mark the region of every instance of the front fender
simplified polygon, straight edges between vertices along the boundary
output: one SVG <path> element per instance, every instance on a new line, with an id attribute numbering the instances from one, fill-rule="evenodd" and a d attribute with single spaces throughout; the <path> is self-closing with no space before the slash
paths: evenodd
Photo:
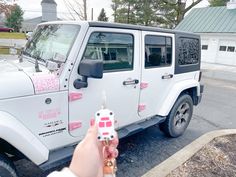
<path id="1" fill-rule="evenodd" d="M 41 164 L 46 161 L 48 160 L 49 152 L 49 150 L 26 128 L 23 124 L 10 114 L 6 112 L 0 111 L 0 137 L 9 143 L 17 149 L 33 162 L 37 165 Z"/>
<path id="2" fill-rule="evenodd" d="M 167 97 L 163 103 L 159 113 L 158 114 L 158 115 L 163 116 L 167 116 L 169 113 L 174 104 L 182 91 L 183 91 L 190 88 L 197 87 L 197 93 L 199 96 L 200 92 L 200 85 L 198 81 L 194 80 L 185 80 L 180 82 L 179 82 L 174 85 L 169 93 Z"/>

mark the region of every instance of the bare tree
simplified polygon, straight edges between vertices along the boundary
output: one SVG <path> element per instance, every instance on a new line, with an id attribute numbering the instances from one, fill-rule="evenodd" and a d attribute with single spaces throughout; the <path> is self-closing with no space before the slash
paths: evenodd
<path id="1" fill-rule="evenodd" d="M 187 8 L 186 5 L 187 0 L 177 0 L 176 3 L 173 3 L 173 0 L 162 0 L 164 3 L 168 5 L 173 7 L 174 10 L 175 8 L 176 14 L 176 24 L 180 23 L 183 19 L 185 14 L 192 8 L 196 5 L 200 3 L 200 2 L 204 0 L 192 0 L 192 2 Z"/>
<path id="2" fill-rule="evenodd" d="M 3 13 L 4 13 L 5 16 L 8 17 L 10 16 L 11 12 L 15 7 L 15 5 L 10 5 L 5 2 L 6 1 L 0 0 L 0 14 Z"/>
<path id="3" fill-rule="evenodd" d="M 74 20 L 79 18 L 81 20 L 87 20 L 87 0 L 63 0 L 66 7 L 69 12 L 71 18 L 74 19 Z"/>

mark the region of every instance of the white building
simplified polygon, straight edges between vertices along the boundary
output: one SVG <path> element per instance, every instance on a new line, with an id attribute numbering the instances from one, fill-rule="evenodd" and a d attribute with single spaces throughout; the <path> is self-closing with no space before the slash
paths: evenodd
<path id="1" fill-rule="evenodd" d="M 33 31 L 37 25 L 38 24 L 44 22 L 57 20 L 61 20 L 57 18 L 57 5 L 55 1 L 53 0 L 42 0 L 41 4 L 42 8 L 42 16 L 30 19 L 23 21 L 22 26 L 22 31 L 26 32 L 29 31 Z"/>
<path id="2" fill-rule="evenodd" d="M 192 10 L 176 28 L 176 30 L 188 31 L 200 34 L 201 38 L 202 50 L 202 61 L 213 63 L 216 63 L 230 65 L 236 65 L 236 0 L 232 0 L 226 4 L 227 6 L 218 7 L 214 7 L 198 8 Z"/>

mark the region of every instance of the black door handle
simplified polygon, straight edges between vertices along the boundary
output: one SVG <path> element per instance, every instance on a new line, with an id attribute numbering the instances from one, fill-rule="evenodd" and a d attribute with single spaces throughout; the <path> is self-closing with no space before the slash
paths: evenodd
<path id="1" fill-rule="evenodd" d="M 169 79 L 173 78 L 173 74 L 165 74 L 167 75 L 163 75 L 162 78 L 163 79 Z"/>
<path id="2" fill-rule="evenodd" d="M 133 79 L 135 80 L 131 80 L 123 81 L 123 85 L 134 85 L 139 83 L 139 80 L 137 79 Z"/>

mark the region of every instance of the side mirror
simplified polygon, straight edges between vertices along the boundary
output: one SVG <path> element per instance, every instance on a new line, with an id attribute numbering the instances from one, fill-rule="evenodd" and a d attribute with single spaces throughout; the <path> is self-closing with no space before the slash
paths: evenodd
<path id="1" fill-rule="evenodd" d="M 85 88 L 88 86 L 87 78 L 96 78 L 98 79 L 103 77 L 103 61 L 99 60 L 85 59 L 83 59 L 80 64 L 78 70 L 78 75 L 79 73 L 82 77 L 82 81 L 81 79 L 76 79 L 74 82 L 74 86 L 76 89 Z"/>
<path id="2" fill-rule="evenodd" d="M 103 76 L 103 61 L 101 60 L 84 59 L 83 59 L 80 63 L 78 70 L 78 74 L 82 75 L 81 76 L 93 78 L 102 78 Z"/>

